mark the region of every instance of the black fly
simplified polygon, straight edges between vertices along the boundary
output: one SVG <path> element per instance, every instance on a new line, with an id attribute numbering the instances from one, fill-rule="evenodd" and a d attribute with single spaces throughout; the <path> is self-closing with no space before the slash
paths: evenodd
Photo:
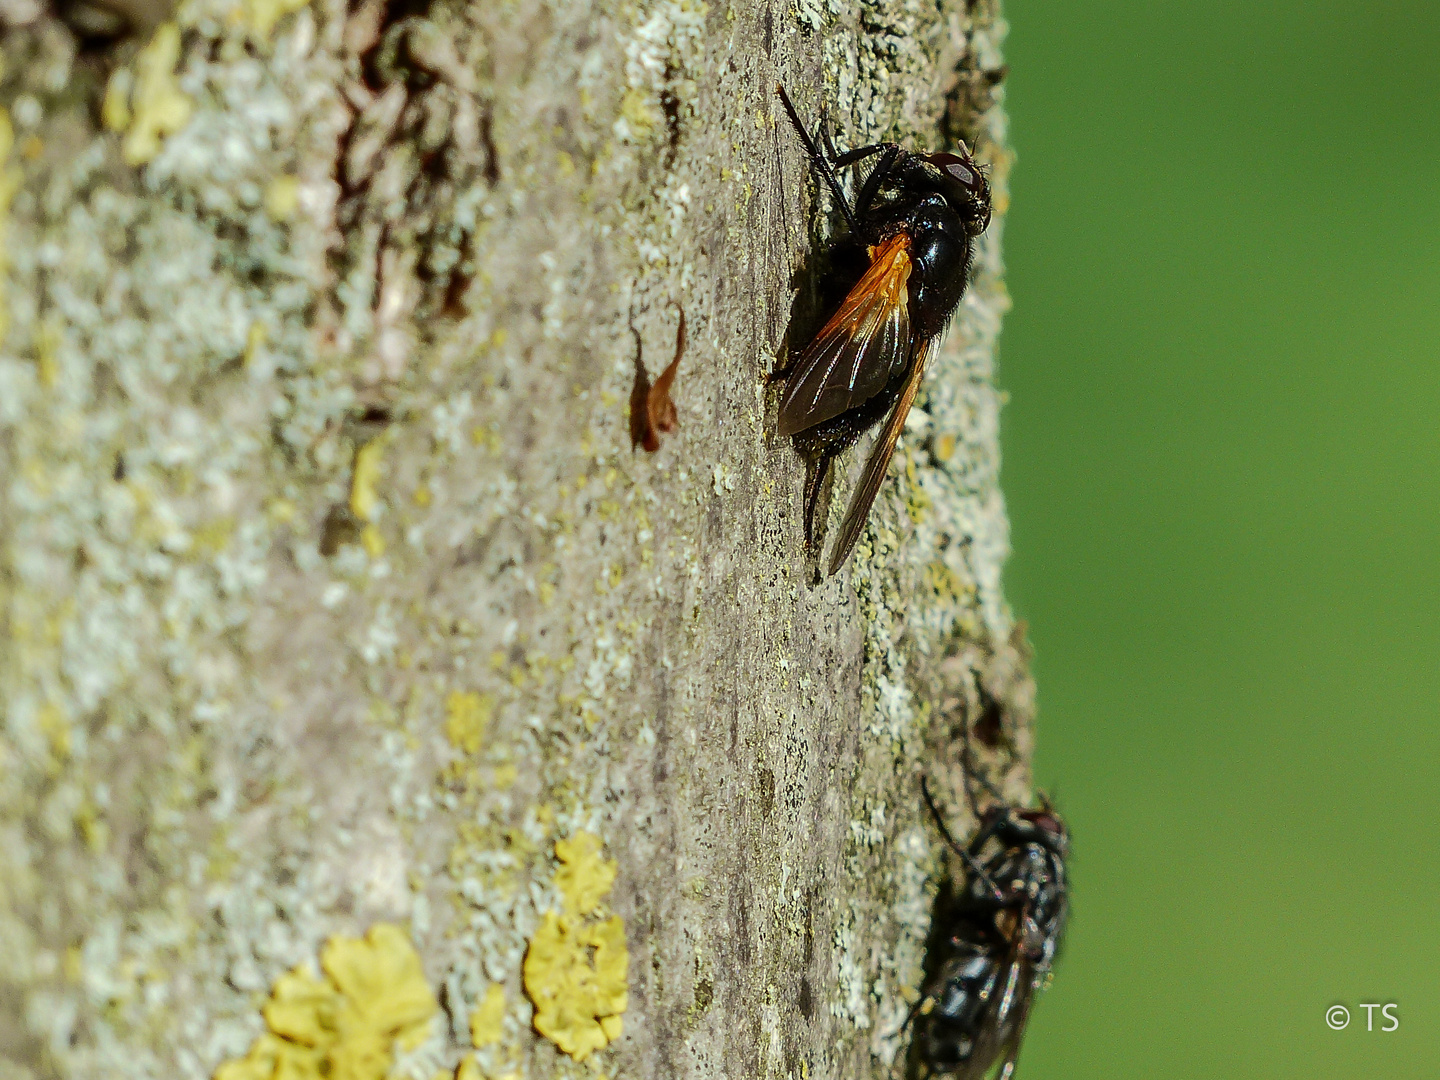
<path id="1" fill-rule="evenodd" d="M 1020 809 L 1000 802 L 978 815 L 981 827 L 965 848 L 954 841 L 922 780 L 923 796 L 944 838 L 966 866 L 966 881 L 937 911 L 932 948 L 939 951 L 911 1018 L 916 1025 L 912 1053 L 928 1074 L 964 1080 L 1012 1080 L 1034 992 L 1047 983 L 1064 926 L 1068 904 L 1065 868 L 1069 831 L 1048 802 L 1038 810 Z"/>
<path id="2" fill-rule="evenodd" d="M 843 301 L 786 372 L 787 383 L 778 412 L 778 434 L 793 436 L 797 450 L 811 462 L 805 493 L 806 547 L 816 548 L 815 514 L 818 498 L 833 461 L 888 413 L 888 420 L 873 449 L 847 511 L 828 568 L 832 575 L 843 565 L 863 529 L 930 358 L 967 285 L 973 241 L 989 224 L 991 211 L 989 182 L 963 145 L 960 153 L 912 153 L 893 143 L 869 145 L 827 158 L 818 148 L 782 87 L 776 89 L 808 154 L 828 186 L 847 223 L 848 232 L 836 245 L 835 268 L 847 263 L 861 272 L 848 274 Z M 878 159 L 861 185 L 853 207 L 846 200 L 835 172 L 878 155 Z"/>

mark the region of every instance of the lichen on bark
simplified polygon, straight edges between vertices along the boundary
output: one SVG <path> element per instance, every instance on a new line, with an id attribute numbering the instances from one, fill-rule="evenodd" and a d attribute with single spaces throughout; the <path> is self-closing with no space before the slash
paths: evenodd
<path id="1" fill-rule="evenodd" d="M 814 585 L 800 553 L 800 461 L 773 433 L 774 395 L 765 382 L 831 222 L 773 98 L 777 79 L 848 143 L 898 137 L 934 147 L 943 127 L 977 141 L 1003 211 L 1010 158 L 1002 110 L 984 95 L 1005 26 L 988 2 L 619 3 L 190 0 L 135 20 L 131 35 L 87 43 L 39 6 L 8 5 L 0 56 L 0 956 L 0 1076 L 209 1077 L 268 1037 L 263 1007 L 280 980 L 380 925 L 403 927 L 442 1011 L 423 1036 L 387 1046 L 392 1076 L 591 1076 L 869 1076 L 894 1075 L 901 1023 L 917 984 L 940 855 L 915 798 L 918 769 L 951 775 L 956 718 L 997 716 L 989 761 L 1016 794 L 1025 788 L 1030 692 L 999 579 L 1008 539 L 999 485 L 994 348 L 1004 310 L 999 216 L 980 244 L 975 275 L 849 571 Z M 521 967 L 548 914 L 566 911 L 556 845 L 592 833 L 617 864 L 608 904 L 625 929 L 628 987 L 622 1036 L 580 1064 L 535 1034 Z M 652 358 L 673 349 L 679 306 L 690 333 L 672 396 L 679 424 L 653 455 L 632 451 L 626 407 L 635 378 L 635 332 Z"/>

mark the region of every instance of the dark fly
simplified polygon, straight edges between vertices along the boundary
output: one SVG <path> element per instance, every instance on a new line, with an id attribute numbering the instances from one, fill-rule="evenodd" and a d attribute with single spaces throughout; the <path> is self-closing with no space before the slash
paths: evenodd
<path id="1" fill-rule="evenodd" d="M 1066 919 L 1068 901 L 1065 868 L 1069 834 L 1062 820 L 1048 804 L 1035 811 L 998 803 L 979 815 L 980 828 L 967 846 L 956 844 L 922 781 L 924 798 L 943 836 L 967 869 L 964 884 L 947 897 L 937 913 L 931 948 L 938 951 L 912 1017 L 915 1027 L 912 1054 L 925 1073 L 963 1080 L 1012 1080 L 1034 993 L 1048 981 Z"/>
<path id="2" fill-rule="evenodd" d="M 846 276 L 844 299 L 786 372 L 786 387 L 779 406 L 777 433 L 792 436 L 798 451 L 811 463 L 804 498 L 806 544 L 813 550 L 819 542 L 814 523 L 818 499 L 834 459 L 855 443 L 864 432 L 888 416 L 849 504 L 828 568 L 831 575 L 844 563 L 862 531 L 935 346 L 965 291 L 972 259 L 972 241 L 987 228 L 991 214 L 990 189 L 983 172 L 963 146 L 960 153 L 914 153 L 892 143 L 869 145 L 826 157 L 808 132 L 783 88 L 776 89 L 807 152 L 846 220 L 847 231 L 831 254 L 836 273 Z M 876 158 L 851 206 L 840 186 L 836 171 Z"/>

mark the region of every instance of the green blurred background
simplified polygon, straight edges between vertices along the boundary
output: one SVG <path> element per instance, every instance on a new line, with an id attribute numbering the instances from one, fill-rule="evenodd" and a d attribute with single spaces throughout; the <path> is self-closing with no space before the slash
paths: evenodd
<path id="1" fill-rule="evenodd" d="M 1008 3 L 1007 102 L 1019 158 L 1005 243 L 1015 305 L 1003 338 L 1005 488 L 1014 527 L 1007 591 L 1031 629 L 1040 693 L 1038 781 L 1056 794 L 1074 832 L 1074 918 L 1054 988 L 1040 1000 L 1020 1068 L 1023 1079 L 1440 1077 L 1440 377 L 1440 6 L 1426 2 Z M 1366 1033 L 1364 1002 L 1398 1002 L 1399 1031 Z M 1329 1031 L 1323 1014 L 1337 1001 L 1353 1012 L 1348 1030 Z"/>

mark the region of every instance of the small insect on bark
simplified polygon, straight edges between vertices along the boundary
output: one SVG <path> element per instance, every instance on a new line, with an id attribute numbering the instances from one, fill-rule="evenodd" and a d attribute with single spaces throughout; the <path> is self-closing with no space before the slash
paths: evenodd
<path id="1" fill-rule="evenodd" d="M 922 779 L 922 793 L 944 839 L 959 856 L 966 869 L 964 885 L 944 898 L 932 934 L 932 971 L 909 1018 L 916 1024 L 912 1054 L 927 1075 L 952 1077 L 956 1080 L 1012 1080 L 1034 993 L 1047 985 L 1067 916 L 1068 899 L 1065 866 L 1069 840 L 1065 824 L 1047 802 L 1037 811 L 999 803 L 978 814 L 980 829 L 964 848 L 952 838 Z"/>
<path id="2" fill-rule="evenodd" d="M 873 144 L 826 157 L 807 130 L 782 86 L 776 89 L 804 148 L 825 181 L 848 226 L 834 253 L 862 248 L 869 264 L 843 284 L 848 291 L 827 322 L 780 375 L 787 379 L 778 414 L 777 434 L 792 436 L 798 452 L 810 462 L 804 496 L 806 549 L 817 552 L 820 541 L 815 521 L 817 502 L 834 460 L 888 414 L 848 508 L 827 569 L 833 575 L 846 561 L 864 526 L 932 354 L 967 285 L 974 239 L 987 228 L 991 215 L 990 190 L 985 175 L 962 144 L 960 153 L 914 153 L 892 143 Z M 837 171 L 876 157 L 851 206 L 839 184 Z"/>

